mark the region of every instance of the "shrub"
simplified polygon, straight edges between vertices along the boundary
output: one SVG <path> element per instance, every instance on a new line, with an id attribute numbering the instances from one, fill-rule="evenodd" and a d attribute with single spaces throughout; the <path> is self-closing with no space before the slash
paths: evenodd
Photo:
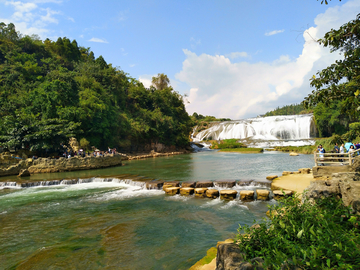
<path id="1" fill-rule="evenodd" d="M 246 253 L 246 259 L 249 260 L 255 257 L 259 257 L 263 258 L 265 262 L 265 266 L 271 269 L 279 269 L 284 266 L 290 268 L 296 266 L 302 269 L 360 269 L 360 244 L 359 217 L 351 216 L 351 210 L 343 205 L 341 200 L 331 197 L 325 198 L 318 200 L 314 203 L 305 198 L 302 204 L 298 196 L 294 196 L 283 200 L 277 205 L 269 207 L 271 212 L 277 214 L 271 215 L 271 220 L 264 220 L 257 229 L 247 227 L 239 227 L 239 233 L 237 237 L 241 250 Z"/>
<path id="2" fill-rule="evenodd" d="M 88 151 L 90 148 L 90 143 L 86 138 L 82 138 L 81 140 L 80 138 L 80 148 L 84 149 L 84 151 Z"/>

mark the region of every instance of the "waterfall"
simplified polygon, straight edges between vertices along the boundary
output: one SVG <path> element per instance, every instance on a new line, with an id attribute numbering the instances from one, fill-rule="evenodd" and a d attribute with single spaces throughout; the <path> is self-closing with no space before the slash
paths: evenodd
<path id="1" fill-rule="evenodd" d="M 236 139 L 242 140 L 247 139 L 253 141 L 268 141 L 291 140 L 293 141 L 298 140 L 307 140 L 311 138 L 312 129 L 314 128 L 313 121 L 313 114 L 307 114 L 305 115 L 298 115 L 276 116 L 251 118 L 242 120 L 238 120 L 214 123 L 208 128 L 192 135 L 195 142 L 211 139 L 213 140 Z"/>

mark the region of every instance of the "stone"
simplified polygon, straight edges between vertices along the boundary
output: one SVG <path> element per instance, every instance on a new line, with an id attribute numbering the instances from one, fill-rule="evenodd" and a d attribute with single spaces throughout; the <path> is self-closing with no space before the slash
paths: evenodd
<path id="1" fill-rule="evenodd" d="M 179 187 L 180 185 L 180 181 L 168 181 L 164 182 L 164 185 L 168 185 L 172 187 Z"/>
<path id="2" fill-rule="evenodd" d="M 241 201 L 246 202 L 253 201 L 254 199 L 254 191 L 250 190 L 242 190 L 244 191 L 240 191 L 240 199 Z"/>
<path id="3" fill-rule="evenodd" d="M 217 180 L 219 181 L 214 181 L 214 185 L 222 188 L 231 188 L 235 186 L 236 185 L 236 181 L 234 180 Z"/>
<path id="4" fill-rule="evenodd" d="M 289 156 L 299 156 L 299 154 L 295 152 L 290 152 Z"/>
<path id="5" fill-rule="evenodd" d="M 224 270 L 233 269 L 231 270 L 239 269 L 240 265 L 244 262 L 244 255 L 241 251 L 239 246 L 233 243 L 226 243 L 218 245 L 217 249 L 216 266 L 216 270 Z"/>
<path id="6" fill-rule="evenodd" d="M 198 181 L 196 184 L 196 188 L 204 188 L 213 187 L 213 182 L 211 181 Z"/>
<path id="7" fill-rule="evenodd" d="M 292 172 L 288 171 L 283 171 L 282 176 L 284 176 L 292 174 Z"/>
<path id="8" fill-rule="evenodd" d="M 172 185 L 170 185 L 166 184 L 166 181 L 162 187 L 163 190 L 165 191 L 166 188 L 172 187 Z"/>
<path id="9" fill-rule="evenodd" d="M 181 185 L 181 187 L 190 187 L 195 188 L 196 184 L 196 182 L 182 182 Z"/>
<path id="10" fill-rule="evenodd" d="M 26 177 L 30 176 L 30 173 L 28 169 L 25 169 L 21 170 L 18 176 L 21 177 Z"/>
<path id="11" fill-rule="evenodd" d="M 236 199 L 237 193 L 239 193 L 235 190 L 221 190 L 220 193 L 220 199 L 227 200 L 232 200 Z"/>
<path id="12" fill-rule="evenodd" d="M 146 182 L 146 188 L 150 190 L 153 189 L 161 189 L 163 187 L 164 181 L 158 180 L 154 181 L 152 181 Z"/>
<path id="13" fill-rule="evenodd" d="M 300 174 L 310 174 L 311 170 L 310 168 L 301 168 L 298 170 Z"/>
<path id="14" fill-rule="evenodd" d="M 270 192 L 269 190 L 265 190 L 257 189 L 256 192 L 257 196 L 257 200 L 261 200 L 266 201 L 264 200 L 269 200 L 269 196 Z"/>
<path id="15" fill-rule="evenodd" d="M 208 189 L 206 192 L 206 196 L 209 198 L 215 199 L 219 197 L 219 190 L 213 189 Z"/>
<path id="16" fill-rule="evenodd" d="M 284 198 L 289 197 L 293 195 L 293 191 L 289 190 L 275 190 L 274 189 L 273 194 L 275 200 L 280 200 Z"/>
<path id="17" fill-rule="evenodd" d="M 266 177 L 267 180 L 271 180 L 271 181 L 279 177 L 276 175 L 270 175 Z"/>
<path id="18" fill-rule="evenodd" d="M 194 194 L 194 188 L 190 187 L 184 187 L 180 188 L 180 194 L 183 195 L 190 195 Z"/>
<path id="19" fill-rule="evenodd" d="M 179 193 L 180 189 L 180 187 L 169 187 L 164 190 L 167 195 L 175 195 Z"/>
<path id="20" fill-rule="evenodd" d="M 237 185 L 242 186 L 250 186 L 251 184 L 254 180 L 238 180 L 237 183 Z"/>
<path id="21" fill-rule="evenodd" d="M 206 191 L 209 189 L 205 188 L 195 188 L 194 191 L 196 197 L 206 197 Z"/>
<path id="22" fill-rule="evenodd" d="M 330 179 L 333 173 L 349 172 L 352 166 L 346 165 L 343 166 L 314 166 L 312 169 L 313 177 L 316 178 L 324 180 L 329 179 Z"/>

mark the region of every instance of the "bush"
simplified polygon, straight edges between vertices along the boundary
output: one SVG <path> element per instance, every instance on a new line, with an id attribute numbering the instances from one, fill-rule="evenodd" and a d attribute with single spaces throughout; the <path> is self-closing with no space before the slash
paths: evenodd
<path id="1" fill-rule="evenodd" d="M 245 146 L 241 143 L 239 143 L 238 144 L 237 139 L 227 139 L 220 142 L 221 143 L 215 142 L 217 141 L 212 142 L 212 149 L 223 149 L 236 148 L 240 148 Z"/>
<path id="2" fill-rule="evenodd" d="M 246 259 L 249 260 L 255 257 L 259 257 L 263 258 L 265 262 L 265 266 L 271 269 L 279 269 L 284 266 L 289 268 L 296 266 L 302 269 L 360 269 L 360 242 L 359 217 L 351 216 L 351 210 L 343 205 L 341 200 L 331 197 L 321 199 L 314 203 L 305 198 L 303 203 L 301 203 L 298 196 L 283 199 L 278 205 L 270 206 L 271 213 L 277 213 L 270 216 L 272 220 L 264 220 L 258 228 L 239 227 L 238 241 L 241 250 L 246 253 Z"/>
<path id="3" fill-rule="evenodd" d="M 84 151 L 86 151 L 90 150 L 90 145 L 89 141 L 85 138 L 81 138 L 83 139 L 80 139 L 80 148 L 84 149 Z"/>

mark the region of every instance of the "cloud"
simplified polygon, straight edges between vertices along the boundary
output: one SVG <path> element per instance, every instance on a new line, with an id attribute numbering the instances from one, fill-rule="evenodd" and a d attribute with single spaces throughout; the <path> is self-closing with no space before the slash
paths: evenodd
<path id="1" fill-rule="evenodd" d="M 13 7 L 14 11 L 9 18 L 0 18 L 0 21 L 4 21 L 6 23 L 13 22 L 16 26 L 17 30 L 23 34 L 28 35 L 36 34 L 43 38 L 51 32 L 47 28 L 49 24 L 58 24 L 58 19 L 54 16 L 61 14 L 59 11 L 56 11 L 49 8 L 42 8 L 41 5 L 48 3 L 54 3 L 59 4 L 63 1 L 51 0 L 35 0 L 30 2 L 14 1 L 5 1 L 5 5 Z"/>
<path id="2" fill-rule="evenodd" d="M 106 40 L 98 38 L 93 38 L 95 37 L 91 38 L 90 40 L 87 40 L 91 42 L 104 43 L 108 43 Z"/>
<path id="3" fill-rule="evenodd" d="M 307 29 L 303 34 L 304 42 L 302 50 L 297 57 L 291 57 L 287 55 L 279 55 L 275 61 L 267 63 L 263 62 L 252 63 L 244 61 L 236 63 L 231 62 L 231 56 L 202 54 L 198 55 L 190 50 L 184 49 L 185 59 L 182 66 L 182 70 L 176 74 L 175 78 L 183 84 L 189 85 L 187 91 L 189 103 L 186 108 L 189 113 L 197 112 L 206 115 L 213 115 L 217 117 L 228 117 L 234 119 L 253 117 L 262 114 L 279 106 L 301 102 L 311 91 L 309 80 L 316 72 L 332 64 L 335 60 L 344 57 L 336 53 L 330 53 L 329 48 L 324 48 L 314 41 L 322 36 L 332 28 L 336 29 L 348 21 L 356 18 L 357 11 L 360 7 L 360 1 L 350 1 L 340 7 L 329 8 L 324 14 L 319 15 L 314 19 L 315 26 Z"/>
<path id="4" fill-rule="evenodd" d="M 265 33 L 265 36 L 270 36 L 281 33 L 285 31 L 284 29 L 280 30 L 276 30 Z"/>
<path id="5" fill-rule="evenodd" d="M 139 81 L 145 86 L 143 87 L 149 88 L 150 88 L 150 87 L 152 83 L 152 77 L 156 76 L 156 74 L 154 75 L 150 75 L 144 74 L 146 75 L 142 75 L 139 77 Z"/>
<path id="6" fill-rule="evenodd" d="M 245 52 L 233 52 L 227 55 L 225 55 L 231 59 L 242 58 L 250 56 Z"/>

